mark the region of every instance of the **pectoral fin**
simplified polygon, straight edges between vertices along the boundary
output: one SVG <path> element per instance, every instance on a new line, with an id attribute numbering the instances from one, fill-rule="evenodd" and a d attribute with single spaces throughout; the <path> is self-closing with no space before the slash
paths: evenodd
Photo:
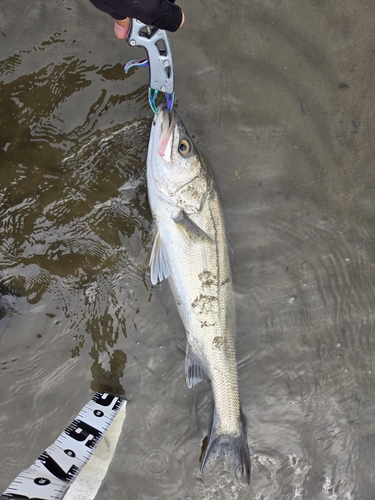
<path id="1" fill-rule="evenodd" d="M 187 384 L 189 389 L 204 380 L 209 379 L 201 363 L 193 351 L 189 343 L 187 343 L 186 355 L 185 362 L 185 375 Z"/>
<path id="2" fill-rule="evenodd" d="M 158 283 L 158 281 L 162 281 L 170 275 L 170 269 L 168 264 L 166 251 L 162 240 L 158 231 L 155 239 L 152 250 L 150 259 L 151 277 L 151 283 L 154 285 Z"/>
<path id="3" fill-rule="evenodd" d="M 208 242 L 213 243 L 213 239 L 194 222 L 189 218 L 182 209 L 181 212 L 173 219 L 176 224 L 181 231 L 189 238 L 193 241 Z"/>

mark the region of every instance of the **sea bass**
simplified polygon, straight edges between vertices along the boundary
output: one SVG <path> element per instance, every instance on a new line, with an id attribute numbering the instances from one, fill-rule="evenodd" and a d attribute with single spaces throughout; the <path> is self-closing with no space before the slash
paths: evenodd
<path id="1" fill-rule="evenodd" d="M 147 159 L 147 180 L 149 201 L 157 231 L 150 258 L 151 280 L 153 284 L 168 278 L 178 310 L 186 331 L 187 341 L 185 368 L 186 381 L 189 389 L 206 378 L 211 381 L 215 405 L 213 422 L 209 440 L 201 465 L 201 472 L 207 463 L 220 455 L 228 463 L 234 466 L 237 477 L 250 481 L 250 460 L 245 423 L 240 407 L 235 348 L 236 318 L 229 255 L 223 217 L 211 171 L 194 145 L 179 116 L 173 111 L 169 114 L 163 105 L 159 107 L 152 124 Z"/>

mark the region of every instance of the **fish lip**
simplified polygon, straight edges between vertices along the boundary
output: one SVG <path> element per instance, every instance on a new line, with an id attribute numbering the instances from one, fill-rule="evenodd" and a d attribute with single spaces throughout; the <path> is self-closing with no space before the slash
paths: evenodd
<path id="1" fill-rule="evenodd" d="M 160 127 L 160 140 L 158 148 L 158 153 L 160 157 L 167 161 L 171 161 L 172 146 L 173 140 L 173 134 L 175 127 L 176 119 L 176 115 L 173 110 L 168 113 L 165 105 L 158 106 L 158 119 Z"/>

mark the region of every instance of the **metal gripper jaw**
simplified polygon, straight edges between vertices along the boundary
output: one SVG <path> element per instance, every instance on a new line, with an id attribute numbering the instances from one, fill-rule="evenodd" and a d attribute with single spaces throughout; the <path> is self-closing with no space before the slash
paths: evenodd
<path id="1" fill-rule="evenodd" d="M 134 66 L 149 67 L 149 99 L 152 110 L 156 113 L 156 105 L 155 101 L 159 91 L 164 93 L 166 96 L 168 111 L 172 110 L 174 94 L 174 77 L 172 57 L 168 38 L 166 32 L 153 26 L 146 25 L 136 19 L 132 19 L 131 26 L 128 37 L 128 42 L 131 47 L 140 46 L 145 48 L 147 52 L 147 59 L 135 60 L 129 61 L 125 66 L 126 73 Z"/>

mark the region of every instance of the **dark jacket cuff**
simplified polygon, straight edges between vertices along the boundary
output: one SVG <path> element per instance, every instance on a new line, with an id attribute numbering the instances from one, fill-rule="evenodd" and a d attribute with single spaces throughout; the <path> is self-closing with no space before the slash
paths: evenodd
<path id="1" fill-rule="evenodd" d="M 149 0 L 145 1 L 133 0 L 90 0 L 93 5 L 100 10 L 108 14 L 116 20 L 121 20 L 127 17 L 138 19 L 145 24 L 152 25 L 165 30 L 173 32 L 177 30 L 181 24 L 182 20 L 182 11 L 180 7 L 174 4 L 174 0 Z"/>
<path id="2" fill-rule="evenodd" d="M 163 8 L 160 9 L 160 13 L 158 17 L 154 18 L 152 22 L 144 24 L 150 24 L 155 26 L 161 29 L 173 32 L 177 31 L 181 24 L 182 20 L 182 11 L 179 6 L 169 2 L 164 2 Z"/>

